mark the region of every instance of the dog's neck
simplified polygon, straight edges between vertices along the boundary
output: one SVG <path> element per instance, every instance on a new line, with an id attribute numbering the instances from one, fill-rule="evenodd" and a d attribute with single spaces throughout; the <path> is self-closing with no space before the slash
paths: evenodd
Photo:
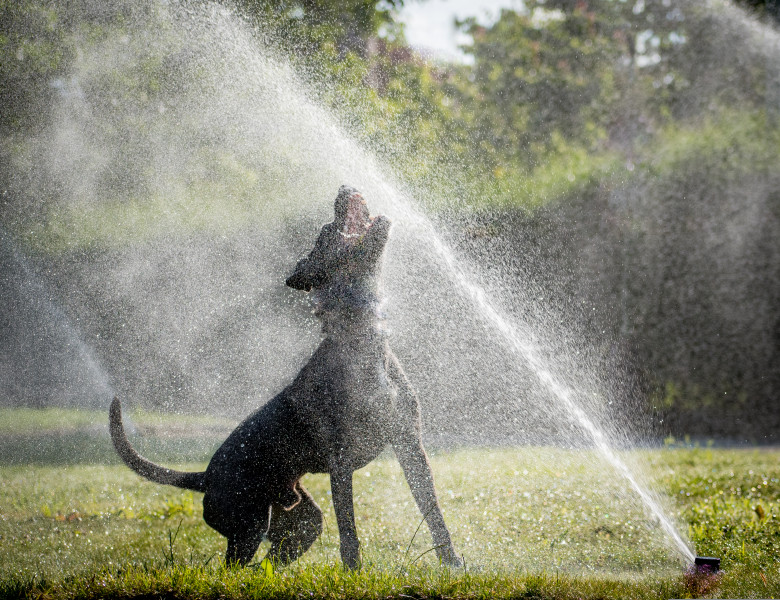
<path id="1" fill-rule="evenodd" d="M 335 280 L 325 287 L 317 290 L 311 296 L 314 307 L 314 313 L 321 319 L 323 335 L 334 337 L 371 337 L 384 335 L 383 322 L 384 318 L 378 293 L 378 285 L 374 277 L 364 277 L 356 280 L 347 281 Z"/>

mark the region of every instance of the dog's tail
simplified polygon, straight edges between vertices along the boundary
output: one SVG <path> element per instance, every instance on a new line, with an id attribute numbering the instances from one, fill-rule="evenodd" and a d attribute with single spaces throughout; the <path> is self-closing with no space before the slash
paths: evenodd
<path id="1" fill-rule="evenodd" d="M 206 490 L 205 472 L 184 472 L 166 468 L 155 464 L 141 456 L 130 444 L 126 436 L 123 425 L 121 411 L 121 406 L 118 398 L 114 398 L 110 406 L 109 425 L 112 442 L 118 453 L 127 466 L 140 475 L 154 482 L 202 492 Z"/>

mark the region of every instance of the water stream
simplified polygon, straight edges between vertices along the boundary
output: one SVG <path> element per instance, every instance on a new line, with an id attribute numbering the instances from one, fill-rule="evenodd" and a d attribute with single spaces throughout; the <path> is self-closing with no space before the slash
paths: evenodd
<path id="1" fill-rule="evenodd" d="M 577 402 L 575 392 L 558 380 L 541 358 L 537 349 L 494 305 L 481 287 L 472 283 L 457 262 L 450 249 L 437 237 L 433 237 L 432 242 L 446 265 L 449 273 L 453 280 L 471 299 L 477 311 L 495 330 L 503 342 L 519 359 L 524 361 L 541 383 L 561 405 L 570 417 L 592 441 L 594 446 L 601 455 L 630 486 L 639 497 L 651 515 L 656 518 L 663 530 L 674 544 L 677 550 L 689 563 L 693 563 L 695 556 L 663 509 L 648 488 L 640 482 L 630 468 L 617 454 L 603 431 Z"/>
<path id="2" fill-rule="evenodd" d="M 608 462 L 637 495 L 650 515 L 654 517 L 679 554 L 690 564 L 694 562 L 695 555 L 663 508 L 648 487 L 617 454 L 607 434 L 583 408 L 577 399 L 577 393 L 562 382 L 545 362 L 531 335 L 524 332 L 502 313 L 483 288 L 476 284 L 463 268 L 453 252 L 437 233 L 430 220 L 425 217 L 395 190 L 390 190 L 389 195 L 397 206 L 394 213 L 401 214 L 408 225 L 414 226 L 420 230 L 420 239 L 427 239 L 440 261 L 448 276 L 461 292 L 470 299 L 476 312 L 497 334 L 501 343 L 529 368 L 544 388 L 556 401 L 571 420 L 587 437 L 604 460 Z"/>

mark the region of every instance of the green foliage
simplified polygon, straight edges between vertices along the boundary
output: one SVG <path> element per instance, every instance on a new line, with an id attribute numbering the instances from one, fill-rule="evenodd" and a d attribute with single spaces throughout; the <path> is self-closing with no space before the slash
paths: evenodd
<path id="1" fill-rule="evenodd" d="M 402 1 L 349 0 L 236 0 L 240 11 L 256 24 L 266 40 L 284 50 L 359 141 L 385 157 L 401 179 L 425 192 L 421 195 L 451 203 L 516 205 L 528 209 L 572 194 L 567 182 L 572 173 L 580 184 L 591 172 L 596 179 L 619 155 L 632 154 L 709 106 L 761 104 L 763 95 L 760 69 L 743 67 L 745 60 L 762 60 L 739 51 L 723 57 L 714 46 L 731 44 L 738 34 L 719 26 L 719 21 L 687 1 L 671 12 L 663 2 L 526 2 L 523 11 L 504 10 L 496 23 L 487 28 L 471 18 L 461 25 L 474 38 L 467 50 L 475 60 L 473 66 L 432 66 L 416 58 L 404 42 L 402 27 L 393 18 Z M 107 204 L 95 214 L 78 205 L 33 218 L 17 229 L 35 231 L 36 238 L 67 239 L 63 232 L 77 230 L 70 243 L 95 239 L 127 241 L 128 230 L 120 224 L 141 220 L 159 224 L 159 230 L 202 228 L 204 224 L 179 217 L 215 212 L 227 231 L 248 216 L 244 210 L 221 212 L 214 200 L 228 195 L 257 196 L 259 171 L 235 153 L 221 157 L 238 169 L 219 169 L 188 186 L 179 186 L 181 210 L 162 214 L 172 198 L 145 184 L 155 167 L 153 153 L 139 151 L 161 137 L 181 114 L 159 119 L 161 94 L 174 106 L 170 93 L 199 81 L 198 73 L 181 67 L 174 35 L 168 47 L 144 45 L 141 39 L 129 37 L 134 60 L 106 73 L 107 81 L 96 80 L 86 92 L 96 109 L 110 114 L 112 102 L 122 101 L 124 118 L 93 134 L 118 139 L 116 152 L 107 158 L 102 188 L 109 191 Z M 66 73 L 73 62 L 77 45 L 101 46 L 124 36 L 129 15 L 165 27 L 152 4 L 135 11 L 117 1 L 104 11 L 91 12 L 79 3 L 67 8 L 29 1 L 4 4 L 1 86 L 9 94 L 28 94 L 2 114 L 20 124 L 27 106 L 40 123 L 41 106 L 52 103 L 52 78 Z M 196 152 L 222 154 L 225 150 L 192 139 Z M 714 88 L 712 82 L 732 81 L 728 94 Z M 45 244 L 56 249 L 62 241 Z"/>
<path id="2" fill-rule="evenodd" d="M 778 22 L 780 22 L 780 4 L 775 0 L 736 0 L 736 3 L 748 7 L 753 10 L 758 14 L 762 16 L 765 15 L 773 19 Z"/>
<path id="3" fill-rule="evenodd" d="M 367 39 L 375 36 L 385 27 L 393 25 L 393 11 L 401 7 L 405 0 L 235 0 L 236 5 L 249 17 L 265 29 L 274 29 L 285 38 L 284 42 L 299 52 L 315 52 L 325 46 L 334 46 L 341 52 L 359 51 L 364 53 Z"/>
<path id="4" fill-rule="evenodd" d="M 585 148 L 565 143 L 558 134 L 554 134 L 552 142 L 556 145 L 556 151 L 549 153 L 543 162 L 531 171 L 509 169 L 498 165 L 493 172 L 493 177 L 484 182 L 484 187 L 472 195 L 472 206 L 484 211 L 492 211 L 498 209 L 531 212 L 541 207 L 585 195 L 608 179 L 620 163 L 619 155 L 607 152 L 595 154 L 588 152 Z"/>
<path id="5" fill-rule="evenodd" d="M 682 2 L 672 10 L 661 1 L 633 3 L 604 0 L 581 2 L 526 2 L 523 11 L 503 10 L 495 24 L 487 27 L 470 18 L 460 25 L 474 40 L 466 49 L 475 64 L 456 73 L 450 88 L 454 113 L 469 140 L 465 153 L 483 168 L 479 189 L 515 189 L 515 205 L 526 208 L 578 197 L 561 180 L 561 174 L 547 166 L 575 161 L 589 171 L 603 173 L 596 178 L 609 179 L 609 167 L 653 155 L 673 168 L 677 157 L 689 147 L 681 132 L 685 130 L 707 157 L 706 144 L 728 140 L 742 127 L 757 134 L 757 153 L 745 157 L 744 168 L 759 168 L 776 157 L 776 147 L 766 145 L 751 120 L 769 102 L 766 78 L 771 76 L 758 42 L 743 39 L 750 30 L 743 22 L 736 26 L 729 20 L 727 7 L 705 8 L 694 2 Z M 540 188 L 530 203 L 525 189 Z M 548 187 L 551 173 L 559 180 Z M 512 203 L 510 194 L 500 193 L 501 197 Z M 766 122 L 764 131 L 777 128 Z M 474 194 L 484 202 L 485 192 Z M 718 168 L 729 169 L 729 160 Z"/>
<path id="6" fill-rule="evenodd" d="M 717 434 L 719 425 L 741 422 L 745 436 L 772 434 L 776 410 L 762 401 L 771 372 L 773 339 L 766 326 L 744 316 L 755 315 L 776 302 L 776 290 L 769 286 L 775 204 L 772 196 L 774 165 L 780 152 L 780 132 L 763 110 L 721 110 L 685 127 L 667 127 L 639 156 L 630 183 L 644 201 L 631 207 L 624 218 L 630 222 L 623 241 L 624 263 L 641 276 L 643 288 L 624 293 L 625 308 L 632 313 L 632 322 L 653 324 L 636 328 L 634 346 L 640 349 L 644 363 L 653 365 L 652 379 L 659 386 L 653 403 L 672 431 L 710 435 Z M 751 272 L 755 279 L 736 289 L 728 282 L 738 271 Z M 653 268 L 641 267 L 649 255 L 658 262 Z M 696 334 L 682 334 L 681 322 Z M 694 298 L 685 290 L 698 290 Z M 744 291 L 746 299 L 733 298 Z"/>
<path id="7" fill-rule="evenodd" d="M 603 136 L 603 123 L 611 108 L 611 100 L 614 96 L 612 71 L 607 67 L 612 61 L 609 56 L 618 50 L 608 35 L 594 19 L 595 14 L 580 8 L 560 14 L 529 6 L 526 13 L 504 10 L 496 24 L 489 28 L 481 26 L 473 19 L 465 23 L 466 30 L 472 35 L 474 42 L 468 49 L 475 59 L 471 102 L 480 105 L 474 129 L 475 142 L 483 151 L 500 156 L 519 164 L 532 164 L 554 148 L 555 136 L 596 147 Z"/>
<path id="8" fill-rule="evenodd" d="M 4 134 L 16 128 L 35 128 L 41 125 L 40 113 L 47 110 L 52 95 L 51 80 L 64 72 L 71 49 L 65 44 L 59 25 L 60 18 L 56 3 L 43 3 L 34 1 L 2 0 L 0 4 L 0 106 L 4 107 L 0 114 L 0 131 Z"/>
<path id="9" fill-rule="evenodd" d="M 740 177 L 746 174 L 760 176 L 770 172 L 780 154 L 780 130 L 772 122 L 771 116 L 763 109 L 753 110 L 724 108 L 712 112 L 684 126 L 670 125 L 658 133 L 654 144 L 643 152 L 640 164 L 646 176 L 661 177 L 693 178 L 700 172 L 702 177 L 709 177 L 718 172 L 724 177 Z"/>

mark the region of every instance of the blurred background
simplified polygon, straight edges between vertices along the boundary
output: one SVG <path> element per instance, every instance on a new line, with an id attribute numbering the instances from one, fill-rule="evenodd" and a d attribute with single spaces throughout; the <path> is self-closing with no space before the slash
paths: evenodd
<path id="1" fill-rule="evenodd" d="M 492 4 L 397 0 L 239 0 L 228 2 L 0 0 L 0 406 L 104 408 L 116 393 L 136 407 L 238 418 L 282 388 L 318 344 L 318 326 L 303 295 L 283 287 L 288 270 L 308 251 L 342 182 L 373 190 L 371 160 L 418 206 L 506 312 L 548 338 L 548 351 L 608 381 L 604 405 L 640 420 L 652 440 L 671 435 L 733 443 L 777 443 L 780 426 L 780 38 L 776 1 L 594 0 L 531 0 Z M 528 373 L 510 374 L 505 353 L 485 333 L 466 326 L 467 312 L 404 236 L 401 217 L 387 259 L 388 311 L 394 346 L 420 393 L 430 434 L 474 442 L 541 440 L 553 425 Z M 377 206 L 394 211 L 376 186 Z"/>

